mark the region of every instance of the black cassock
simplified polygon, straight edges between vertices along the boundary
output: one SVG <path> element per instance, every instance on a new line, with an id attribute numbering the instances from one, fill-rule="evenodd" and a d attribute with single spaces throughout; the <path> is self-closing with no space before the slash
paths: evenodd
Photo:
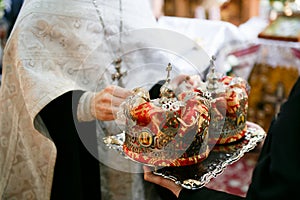
<path id="1" fill-rule="evenodd" d="M 74 112 L 77 112 L 77 106 L 79 99 L 83 92 L 79 91 L 73 91 L 66 93 L 52 101 L 39 113 L 42 118 L 57 149 L 57 157 L 54 170 L 54 175 L 51 194 L 51 200 L 64 200 L 68 199 L 77 200 L 97 200 L 101 199 L 100 184 L 100 172 L 99 161 L 92 155 L 97 155 L 97 144 L 95 126 L 95 122 L 90 122 L 78 123 L 76 117 L 73 117 Z M 91 154 L 85 147 L 78 134 L 78 129 L 82 129 L 86 135 L 85 139 L 89 140 L 90 149 L 95 152 Z"/>

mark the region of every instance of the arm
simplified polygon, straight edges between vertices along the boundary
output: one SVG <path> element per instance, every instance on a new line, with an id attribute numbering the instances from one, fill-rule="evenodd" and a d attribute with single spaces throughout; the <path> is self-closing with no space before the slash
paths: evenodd
<path id="1" fill-rule="evenodd" d="M 114 113 L 117 109 L 119 104 L 129 91 L 113 86 L 109 86 L 101 92 L 95 93 L 80 91 L 71 91 L 63 94 L 50 102 L 40 111 L 39 115 L 46 127 L 49 134 L 57 149 L 57 155 L 51 196 L 55 199 L 77 199 L 80 195 L 86 199 L 100 199 L 100 178 L 98 155 L 96 128 L 96 121 L 91 119 L 101 119 L 106 120 L 113 119 Z M 105 109 L 103 110 L 94 110 L 93 118 L 86 118 L 87 120 L 83 120 L 84 118 L 77 118 L 83 113 L 89 115 L 92 109 Z"/>

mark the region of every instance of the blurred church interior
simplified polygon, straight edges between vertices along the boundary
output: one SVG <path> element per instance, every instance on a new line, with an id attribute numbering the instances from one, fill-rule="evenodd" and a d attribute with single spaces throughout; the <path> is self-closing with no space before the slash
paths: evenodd
<path id="1" fill-rule="evenodd" d="M 300 0 L 181 0 L 153 0 L 151 1 L 154 14 L 161 27 L 181 32 L 183 34 L 198 42 L 210 56 L 215 55 L 217 59 L 216 62 L 216 68 L 222 73 L 234 76 L 239 76 L 247 80 L 250 86 L 249 105 L 247 120 L 256 123 L 262 127 L 267 131 L 272 119 L 279 111 L 280 105 L 284 102 L 299 74 L 300 70 L 300 48 L 299 44 L 300 34 Z M 255 165 L 260 148 L 258 147 L 245 155 L 241 160 L 229 166 L 222 175 L 210 182 L 207 186 L 244 196 L 250 183 L 252 171 Z M 241 173 L 245 175 L 240 176 Z"/>
<path id="2" fill-rule="evenodd" d="M 204 48 L 210 56 L 215 55 L 217 58 L 216 62 L 217 68 L 222 73 L 240 76 L 248 81 L 251 87 L 249 102 L 249 109 L 248 120 L 257 123 L 267 130 L 271 120 L 278 111 L 278 107 L 283 103 L 289 92 L 299 73 L 299 64 L 300 52 L 298 39 L 300 32 L 300 0 L 192 0 L 151 0 L 154 14 L 161 27 L 178 31 L 196 41 Z"/>

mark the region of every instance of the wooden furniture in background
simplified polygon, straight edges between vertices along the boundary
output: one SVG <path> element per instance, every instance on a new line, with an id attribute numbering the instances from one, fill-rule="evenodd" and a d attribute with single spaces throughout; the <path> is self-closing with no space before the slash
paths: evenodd
<path id="1" fill-rule="evenodd" d="M 221 20 L 229 22 L 234 24 L 239 25 L 245 22 L 249 19 L 254 16 L 259 16 L 259 6 L 260 0 L 231 0 L 221 6 L 220 5 L 221 13 Z M 188 17 L 191 18 L 195 17 L 195 11 L 198 6 L 202 4 L 204 0 L 165 0 L 164 5 L 164 14 L 167 16 Z"/>
<path id="2" fill-rule="evenodd" d="M 221 8 L 221 17 L 223 21 L 226 21 L 234 24 L 238 26 L 239 25 L 246 22 L 248 20 L 252 17 L 260 15 L 259 14 L 259 10 L 260 0 L 231 0 L 228 2 L 223 4 Z"/>
<path id="3" fill-rule="evenodd" d="M 197 6 L 201 4 L 203 0 L 165 0 L 164 7 L 164 12 L 166 16 L 171 16 L 184 17 L 188 17 L 193 18 L 195 15 L 195 10 Z"/>

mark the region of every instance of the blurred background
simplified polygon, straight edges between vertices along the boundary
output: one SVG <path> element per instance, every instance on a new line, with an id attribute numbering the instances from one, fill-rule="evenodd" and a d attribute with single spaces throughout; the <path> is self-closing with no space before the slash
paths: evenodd
<path id="1" fill-rule="evenodd" d="M 275 17 L 274 15 L 283 13 L 290 16 L 299 12 L 300 0 L 150 0 L 152 4 L 155 15 L 158 18 L 162 16 L 174 16 L 181 17 L 198 18 L 214 20 L 220 20 L 232 23 L 238 26 L 245 22 L 251 18 L 257 16 L 273 19 Z"/>
<path id="2" fill-rule="evenodd" d="M 180 32 L 194 40 L 208 52 L 209 56 L 217 56 L 216 66 L 219 71 L 224 74 L 238 76 L 242 77 L 248 81 L 251 87 L 249 102 L 249 107 L 248 120 L 257 123 L 267 130 L 272 119 L 278 113 L 280 105 L 284 102 L 292 86 L 299 75 L 300 67 L 300 50 L 299 46 L 300 30 L 300 0 L 150 0 L 154 14 L 158 22 L 161 27 Z"/>

